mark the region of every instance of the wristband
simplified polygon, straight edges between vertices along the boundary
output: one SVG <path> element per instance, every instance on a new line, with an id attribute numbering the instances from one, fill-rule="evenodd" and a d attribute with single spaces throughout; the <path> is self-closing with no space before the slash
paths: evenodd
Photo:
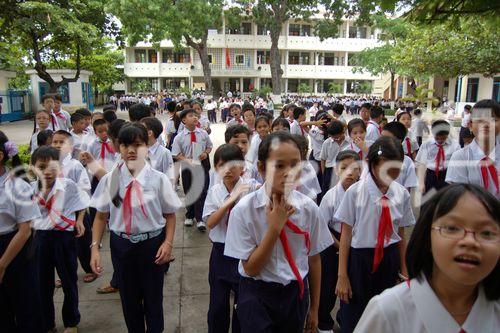
<path id="1" fill-rule="evenodd" d="M 98 245 L 98 243 L 99 242 L 95 241 L 91 243 L 89 247 L 90 248 L 92 249 L 94 246 Z"/>

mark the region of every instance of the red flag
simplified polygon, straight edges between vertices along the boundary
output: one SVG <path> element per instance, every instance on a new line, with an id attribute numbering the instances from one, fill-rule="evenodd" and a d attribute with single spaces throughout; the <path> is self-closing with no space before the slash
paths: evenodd
<path id="1" fill-rule="evenodd" d="M 225 50 L 226 56 L 226 67 L 229 68 L 231 67 L 231 61 L 230 56 L 229 49 L 226 48 Z"/>

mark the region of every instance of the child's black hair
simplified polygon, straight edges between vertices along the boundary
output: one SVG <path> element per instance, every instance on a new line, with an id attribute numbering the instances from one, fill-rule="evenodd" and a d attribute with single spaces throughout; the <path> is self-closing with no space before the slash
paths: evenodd
<path id="1" fill-rule="evenodd" d="M 297 142 L 292 135 L 288 132 L 281 131 L 277 131 L 270 134 L 264 138 L 259 146 L 258 153 L 258 161 L 265 163 L 268 158 L 273 145 L 277 143 L 286 143 L 284 142 L 292 143 L 296 146 L 300 153 L 300 148 Z"/>
<path id="2" fill-rule="evenodd" d="M 9 159 L 8 149 L 7 151 L 6 143 L 10 141 L 9 140 L 7 136 L 1 131 L 0 132 L 0 150 L 3 154 L 3 159 L 2 163 L 4 166 Z M 22 163 L 18 154 L 16 154 L 11 157 L 11 164 L 13 168 L 15 168 L 21 165 Z"/>
<path id="3" fill-rule="evenodd" d="M 445 120 L 441 119 L 433 122 L 431 126 L 431 131 L 433 135 L 433 136 L 442 135 L 449 135 L 451 127 L 449 123 Z"/>
<path id="4" fill-rule="evenodd" d="M 384 111 L 381 107 L 377 106 L 372 106 L 370 109 L 370 118 L 373 119 L 377 118 L 384 115 Z"/>
<path id="5" fill-rule="evenodd" d="M 232 103 L 229 107 L 229 111 L 230 111 L 234 108 L 236 108 L 240 110 L 241 110 L 241 106 L 240 105 L 236 103 Z"/>
<path id="6" fill-rule="evenodd" d="M 88 109 L 84 108 L 79 108 L 81 109 L 77 109 L 74 113 L 82 114 L 85 117 L 91 117 L 92 115 L 92 114 Z"/>
<path id="7" fill-rule="evenodd" d="M 107 123 L 105 119 L 97 119 L 93 122 L 92 126 L 93 125 L 94 130 L 96 130 L 97 127 L 103 125 L 107 125 Z"/>
<path id="8" fill-rule="evenodd" d="M 344 109 L 344 105 L 340 104 L 341 103 L 337 103 L 332 106 L 332 111 L 336 114 L 341 115 L 343 113 Z"/>
<path id="9" fill-rule="evenodd" d="M 146 117 L 141 120 L 141 122 L 147 129 L 152 131 L 155 138 L 156 140 L 160 136 L 163 131 L 163 126 L 160 120 L 154 117 Z"/>
<path id="10" fill-rule="evenodd" d="M 203 111 L 203 103 L 197 100 L 193 100 L 190 104 L 190 107 L 193 108 L 195 104 L 198 104 Z"/>
<path id="11" fill-rule="evenodd" d="M 60 154 L 58 150 L 50 146 L 41 146 L 36 149 L 31 156 L 30 160 L 32 165 L 35 165 L 37 161 L 42 160 L 46 161 L 48 160 L 52 160 L 59 161 L 59 156 Z"/>
<path id="12" fill-rule="evenodd" d="M 464 106 L 464 110 L 466 110 L 470 111 L 472 109 L 471 105 L 467 104 Z"/>
<path id="13" fill-rule="evenodd" d="M 383 160 L 394 160 L 398 161 L 403 162 L 404 158 L 404 153 L 403 148 L 400 141 L 393 137 L 382 136 L 377 139 L 370 147 L 368 153 L 368 166 L 370 174 L 375 178 L 373 171 L 374 165 L 379 164 Z"/>
<path id="14" fill-rule="evenodd" d="M 179 117 L 181 121 L 189 114 L 193 114 L 193 113 L 197 115 L 198 116 L 197 112 L 193 109 L 184 109 L 186 110 L 182 110 L 179 116 Z"/>
<path id="15" fill-rule="evenodd" d="M 306 114 L 306 110 L 304 108 L 300 107 L 295 107 L 293 111 L 293 116 L 294 120 L 297 120 L 301 115 L 305 115 Z"/>
<path id="16" fill-rule="evenodd" d="M 287 128 L 289 132 L 290 130 L 290 126 L 289 122 L 286 118 L 280 117 L 274 120 L 271 127 L 273 129 L 281 125 L 281 126 Z"/>
<path id="17" fill-rule="evenodd" d="M 73 124 L 79 121 L 84 120 L 86 116 L 80 113 L 74 112 L 70 117 L 71 124 Z"/>
<path id="18" fill-rule="evenodd" d="M 109 124 L 115 120 L 117 119 L 117 115 L 116 115 L 115 111 L 111 110 L 106 110 L 105 112 L 104 110 L 103 116 L 104 120 Z"/>
<path id="19" fill-rule="evenodd" d="M 301 158 L 303 161 L 307 160 L 307 154 L 309 147 L 309 142 L 307 138 L 305 136 L 297 134 L 293 134 L 295 135 L 292 135 L 294 139 L 297 143 L 299 147 L 301 156 Z"/>
<path id="20" fill-rule="evenodd" d="M 236 145 L 234 144 L 229 144 L 227 143 L 222 145 L 217 148 L 214 154 L 214 165 L 217 166 L 221 161 L 225 163 L 227 162 L 234 161 L 244 161 L 244 157 L 243 153 L 240 148 Z"/>
<path id="21" fill-rule="evenodd" d="M 35 133 L 37 129 L 36 116 L 36 115 L 40 113 L 44 113 L 48 115 L 49 119 L 49 123 L 50 125 L 52 115 L 49 113 L 51 112 L 44 109 L 41 109 L 36 112 L 34 121 L 33 134 Z"/>
<path id="22" fill-rule="evenodd" d="M 402 116 L 404 115 L 408 115 L 410 118 L 411 121 L 412 117 L 411 113 L 407 111 L 402 111 L 404 112 L 401 112 L 397 115 L 396 120 L 397 121 L 399 122 Z"/>
<path id="23" fill-rule="evenodd" d="M 55 101 L 55 97 L 54 94 L 44 94 L 41 98 L 41 104 L 43 104 L 46 99 L 51 99 Z"/>
<path id="24" fill-rule="evenodd" d="M 49 139 L 52 139 L 54 133 L 52 130 L 48 129 L 40 131 L 37 135 L 37 146 L 39 147 L 44 146 L 48 144 Z"/>
<path id="25" fill-rule="evenodd" d="M 414 116 L 418 117 L 419 116 L 422 114 L 422 110 L 418 108 L 416 109 L 414 109 L 413 112 Z"/>
<path id="26" fill-rule="evenodd" d="M 338 153 L 335 161 L 338 163 L 344 160 L 348 159 L 352 159 L 355 161 L 359 161 L 361 160 L 358 153 L 352 150 L 345 150 Z"/>
<path id="27" fill-rule="evenodd" d="M 344 133 L 345 132 L 345 128 L 343 123 L 342 122 L 337 120 L 334 120 L 328 125 L 327 130 L 327 134 L 330 136 L 332 136 Z"/>
<path id="28" fill-rule="evenodd" d="M 121 129 L 127 122 L 125 120 L 121 119 L 115 119 L 108 127 L 108 135 L 111 139 L 115 140 L 118 139 L 118 136 Z"/>
<path id="29" fill-rule="evenodd" d="M 371 110 L 372 105 L 370 104 L 372 103 L 363 103 L 360 108 L 365 108 L 369 110 Z"/>
<path id="30" fill-rule="evenodd" d="M 479 101 L 475 104 L 474 105 L 472 109 L 472 112 L 477 109 L 491 109 L 492 111 L 491 117 L 492 116 L 493 117 L 500 118 L 500 104 L 494 100 L 492 99 L 484 99 Z"/>
<path id="31" fill-rule="evenodd" d="M 402 123 L 398 122 L 390 122 L 385 125 L 384 124 L 383 130 L 392 133 L 396 139 L 397 138 L 402 144 L 407 134 L 407 129 Z"/>
<path id="32" fill-rule="evenodd" d="M 237 124 L 237 125 L 230 126 L 226 129 L 225 134 L 225 142 L 228 143 L 231 139 L 231 138 L 235 137 L 240 134 L 245 134 L 249 140 L 252 134 L 250 130 L 247 126 Z"/>
<path id="33" fill-rule="evenodd" d="M 262 121 L 267 123 L 269 126 L 269 117 L 268 117 L 264 115 L 259 115 L 255 120 L 255 127 L 257 127 L 257 124 Z"/>
<path id="34" fill-rule="evenodd" d="M 174 101 L 170 101 L 166 104 L 166 108 L 169 113 L 171 113 L 175 111 L 176 107 L 176 103 Z"/>
<path id="35" fill-rule="evenodd" d="M 415 278 L 420 279 L 423 273 L 429 281 L 432 276 L 434 261 L 431 249 L 431 235 L 433 222 L 451 212 L 456 206 L 460 198 L 466 193 L 475 197 L 484 207 L 495 222 L 500 225 L 500 201 L 487 191 L 477 185 L 456 183 L 458 184 L 452 184 L 440 190 L 429 200 L 425 202 L 421 208 L 419 217 L 416 224 L 409 241 L 406 254 L 406 262 L 410 279 Z M 500 297 L 500 265 L 498 262 L 495 268 L 482 282 L 486 298 L 492 301 L 497 301 Z"/>
<path id="36" fill-rule="evenodd" d="M 119 132 L 118 137 L 118 143 L 128 146 L 129 145 L 134 144 L 137 139 L 143 142 L 147 145 L 148 141 L 148 136 L 146 127 L 143 124 L 135 122 L 137 123 L 129 123 L 122 127 Z"/>
<path id="37" fill-rule="evenodd" d="M 252 104 L 248 103 L 244 103 L 242 107 L 242 113 L 243 113 L 249 110 L 255 115 L 255 108 Z"/>
<path id="38" fill-rule="evenodd" d="M 103 112 L 105 112 L 109 110 L 115 112 L 117 110 L 117 106 L 113 104 L 108 104 L 103 106 Z"/>
<path id="39" fill-rule="evenodd" d="M 152 116 L 153 110 L 151 107 L 146 105 L 142 103 L 138 103 L 133 105 L 129 108 L 129 118 L 131 122 L 134 122 L 139 121 L 144 118 Z"/>
<path id="40" fill-rule="evenodd" d="M 350 120 L 347 125 L 348 134 L 350 135 L 354 128 L 359 127 L 361 127 L 365 133 L 366 131 L 366 125 L 364 121 L 360 118 L 355 118 L 351 120 Z"/>
<path id="41" fill-rule="evenodd" d="M 58 130 L 54 132 L 53 135 L 61 135 L 70 140 L 71 144 L 73 142 L 73 138 L 70 132 L 69 132 L 65 130 Z"/>
<path id="42" fill-rule="evenodd" d="M 63 102 L 62 101 L 62 96 L 59 94 L 57 93 L 52 96 L 54 96 L 54 100 L 57 101 Z"/>

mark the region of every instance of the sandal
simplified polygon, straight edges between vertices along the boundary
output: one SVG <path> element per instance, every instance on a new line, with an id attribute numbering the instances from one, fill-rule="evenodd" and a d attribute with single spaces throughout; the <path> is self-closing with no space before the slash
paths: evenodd
<path id="1" fill-rule="evenodd" d="M 62 283 L 60 279 L 57 279 L 55 282 L 55 288 L 60 288 L 62 287 Z"/>
<path id="2" fill-rule="evenodd" d="M 88 273 L 84 275 L 83 280 L 86 283 L 90 283 L 96 280 L 98 276 L 97 274 L 92 273 Z"/>
<path id="3" fill-rule="evenodd" d="M 96 292 L 99 294 L 106 294 L 115 293 L 119 291 L 118 289 L 111 286 L 112 285 L 106 285 L 108 286 L 100 287 L 98 288 Z"/>

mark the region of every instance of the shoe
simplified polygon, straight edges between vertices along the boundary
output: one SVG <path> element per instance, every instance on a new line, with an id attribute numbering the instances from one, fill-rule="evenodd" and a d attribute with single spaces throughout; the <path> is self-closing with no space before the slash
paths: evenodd
<path id="1" fill-rule="evenodd" d="M 50 329 L 46 332 L 49 333 L 57 333 L 58 332 L 56 327 L 54 327 Z"/>
<path id="2" fill-rule="evenodd" d="M 77 327 L 68 327 L 62 332 L 65 333 L 77 333 L 78 331 Z"/>
<path id="3" fill-rule="evenodd" d="M 110 285 L 105 285 L 107 286 L 100 287 L 96 290 L 97 294 L 108 294 L 115 293 L 119 291 L 118 289 L 113 287 Z"/>
<path id="4" fill-rule="evenodd" d="M 193 219 L 186 218 L 185 222 L 184 220 L 184 225 L 190 227 L 191 225 L 192 227 L 194 223 Z"/>
<path id="5" fill-rule="evenodd" d="M 202 232 L 204 232 L 206 230 L 206 226 L 205 222 L 201 221 L 200 220 L 197 224 L 197 229 Z"/>
<path id="6" fill-rule="evenodd" d="M 318 329 L 318 333 L 334 333 L 334 331 L 332 330 L 322 330 Z"/>

